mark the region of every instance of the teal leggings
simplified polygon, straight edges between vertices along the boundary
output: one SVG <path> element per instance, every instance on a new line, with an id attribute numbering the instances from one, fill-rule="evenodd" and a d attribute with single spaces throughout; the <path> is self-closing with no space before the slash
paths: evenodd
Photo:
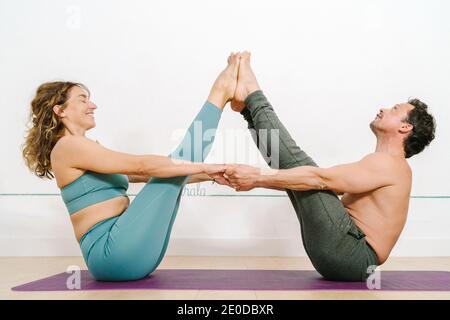
<path id="1" fill-rule="evenodd" d="M 119 281 L 136 280 L 147 276 L 157 268 L 165 254 L 169 240 L 172 227 L 179 207 L 182 190 L 188 179 L 188 175 L 170 178 L 151 178 L 121 215 L 101 221 L 92 227 L 80 240 L 80 246 L 84 259 L 91 274 L 96 280 L 109 281 Z M 169 156 L 173 158 L 198 162 L 203 162 L 211 147 L 214 140 L 216 130 L 221 116 L 222 110 L 207 101 L 190 126 L 180 145 Z"/>

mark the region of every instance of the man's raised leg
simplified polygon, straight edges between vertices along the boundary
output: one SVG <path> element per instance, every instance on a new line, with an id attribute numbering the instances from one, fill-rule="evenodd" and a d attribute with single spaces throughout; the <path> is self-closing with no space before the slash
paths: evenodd
<path id="1" fill-rule="evenodd" d="M 238 82 L 234 98 L 231 104 L 233 110 L 241 113 L 248 122 L 248 127 L 257 146 L 269 165 L 275 169 L 286 169 L 303 165 L 318 166 L 304 151 L 299 148 L 277 116 L 273 108 L 261 90 L 250 65 L 250 53 L 244 51 L 241 56 L 238 78 Z"/>
<path id="2" fill-rule="evenodd" d="M 321 190 L 298 191 L 286 190 L 299 220 L 304 248 L 316 269 L 325 277 L 330 279 L 351 280 L 362 280 L 365 276 L 367 255 L 364 235 L 356 226 L 335 192 L 328 190 Z M 301 166 L 318 166 L 297 144 L 281 122 L 257 83 L 256 78 L 250 66 L 250 54 L 244 52 L 241 56 L 237 87 L 232 105 L 233 110 L 241 113 L 247 121 L 254 140 L 263 156 L 270 167 L 276 169 L 286 169 Z M 274 135 L 278 140 L 271 140 Z"/>

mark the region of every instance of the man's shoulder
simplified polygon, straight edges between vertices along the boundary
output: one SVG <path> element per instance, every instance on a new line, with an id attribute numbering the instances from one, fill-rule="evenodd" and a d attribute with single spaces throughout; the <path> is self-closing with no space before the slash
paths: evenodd
<path id="1" fill-rule="evenodd" d="M 362 161 L 363 160 L 376 166 L 383 169 L 390 170 L 394 173 L 406 173 L 410 175 L 413 173 L 406 159 L 404 158 L 394 156 L 384 152 L 374 152 L 370 153 L 363 157 Z"/>
<path id="2" fill-rule="evenodd" d="M 362 159 L 362 160 L 376 164 L 387 164 L 391 165 L 397 163 L 399 163 L 399 160 L 393 156 L 387 153 L 381 152 L 375 152 L 365 155 Z"/>

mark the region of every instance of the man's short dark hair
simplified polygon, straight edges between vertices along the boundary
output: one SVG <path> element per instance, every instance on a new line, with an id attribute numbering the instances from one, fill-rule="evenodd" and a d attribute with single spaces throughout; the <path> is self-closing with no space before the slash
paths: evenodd
<path id="1" fill-rule="evenodd" d="M 435 138 L 435 133 L 436 123 L 434 117 L 427 112 L 428 106 L 417 98 L 407 100 L 409 101 L 407 102 L 415 107 L 408 114 L 408 115 L 404 121 L 413 125 L 413 129 L 404 141 L 405 158 L 408 158 L 423 151 L 425 147 L 429 145 L 431 141 Z"/>

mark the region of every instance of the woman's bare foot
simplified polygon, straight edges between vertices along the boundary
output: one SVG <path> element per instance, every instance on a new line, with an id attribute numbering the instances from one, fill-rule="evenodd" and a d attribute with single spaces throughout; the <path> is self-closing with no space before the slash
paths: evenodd
<path id="1" fill-rule="evenodd" d="M 247 96 L 252 93 L 260 89 L 260 88 L 255 75 L 252 70 L 250 64 L 250 52 L 246 51 L 240 54 L 240 60 L 237 85 L 233 100 L 231 102 L 231 107 L 233 111 L 240 112 L 245 107 L 244 102 Z"/>
<path id="2" fill-rule="evenodd" d="M 219 75 L 214 83 L 209 96 L 208 101 L 213 104 L 222 109 L 223 109 L 227 102 L 229 102 L 234 96 L 237 84 L 237 79 L 240 59 L 239 58 L 239 53 L 232 53 L 228 58 L 228 65 Z"/>

